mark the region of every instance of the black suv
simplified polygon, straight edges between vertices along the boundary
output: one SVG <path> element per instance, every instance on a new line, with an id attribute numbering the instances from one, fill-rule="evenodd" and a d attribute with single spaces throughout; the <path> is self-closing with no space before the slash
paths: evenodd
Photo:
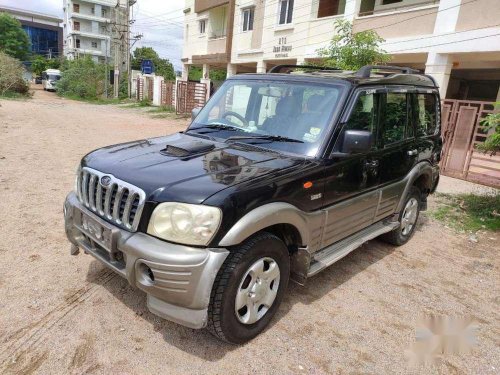
<path id="1" fill-rule="evenodd" d="M 263 331 L 279 307 L 290 278 L 301 284 L 367 241 L 379 236 L 393 245 L 402 245 L 413 236 L 420 211 L 425 209 L 427 196 L 435 190 L 439 176 L 438 165 L 442 143 L 440 136 L 440 100 L 435 80 L 408 68 L 367 66 L 356 72 L 301 67 L 279 66 L 267 74 L 237 75 L 227 80 L 202 109 L 193 111 L 193 121 L 186 131 L 172 135 L 111 146 L 91 152 L 82 159 L 78 169 L 75 191 L 69 194 L 64 205 L 66 233 L 72 244 L 72 255 L 82 249 L 147 293 L 148 309 L 157 315 L 192 328 L 207 328 L 218 337 L 231 343 L 243 343 Z"/>

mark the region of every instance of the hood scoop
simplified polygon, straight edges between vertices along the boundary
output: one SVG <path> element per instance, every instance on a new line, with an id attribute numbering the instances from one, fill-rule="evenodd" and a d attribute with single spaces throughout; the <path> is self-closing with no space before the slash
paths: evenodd
<path id="1" fill-rule="evenodd" d="M 213 143 L 209 143 L 198 140 L 182 140 L 184 141 L 179 141 L 174 145 L 167 145 L 164 149 L 160 150 L 160 153 L 170 156 L 179 157 L 186 157 L 192 155 L 206 152 L 210 151 L 216 147 Z"/>

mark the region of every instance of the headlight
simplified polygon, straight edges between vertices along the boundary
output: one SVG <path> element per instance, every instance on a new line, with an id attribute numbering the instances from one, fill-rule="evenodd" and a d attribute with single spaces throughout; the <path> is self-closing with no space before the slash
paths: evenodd
<path id="1" fill-rule="evenodd" d="M 207 245 L 211 240 L 219 227 L 222 215 L 219 208 L 209 206 L 169 202 L 158 204 L 153 212 L 147 230 L 148 234 L 170 241 L 190 245 Z"/>

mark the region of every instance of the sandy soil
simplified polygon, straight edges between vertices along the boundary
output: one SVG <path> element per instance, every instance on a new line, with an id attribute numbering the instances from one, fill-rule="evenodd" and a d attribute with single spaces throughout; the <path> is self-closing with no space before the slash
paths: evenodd
<path id="1" fill-rule="evenodd" d="M 470 354 L 448 356 L 442 365 L 417 370 L 422 373 L 479 374 L 498 374 L 500 370 L 500 335 L 499 234 L 482 233 L 477 244 L 422 215 L 417 233 L 411 242 L 399 249 L 375 240 L 365 245 L 308 282 L 306 288 L 292 284 L 270 329 L 248 344 L 240 347 L 223 344 L 204 331 L 191 330 L 158 318 L 147 311 L 144 293 L 132 288 L 89 256 L 71 257 L 63 229 L 62 205 L 66 194 L 73 188 L 76 163 L 85 153 L 100 146 L 178 131 L 186 126 L 186 120 L 153 120 L 140 111 L 109 106 L 99 106 L 59 99 L 55 95 L 37 91 L 34 99 L 27 101 L 0 101 L 0 351 L 0 373 L 46 374 L 115 373 L 139 374 L 168 373 L 414 373 L 408 368 L 405 352 L 414 341 L 417 317 L 424 312 L 475 317 L 479 325 L 477 345 Z"/>

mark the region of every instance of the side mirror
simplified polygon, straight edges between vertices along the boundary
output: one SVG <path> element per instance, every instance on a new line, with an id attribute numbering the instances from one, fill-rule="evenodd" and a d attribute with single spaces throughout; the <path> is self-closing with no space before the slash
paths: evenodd
<path id="1" fill-rule="evenodd" d="M 191 113 L 191 119 L 193 120 L 197 117 L 201 110 L 201 108 L 194 108 Z"/>
<path id="2" fill-rule="evenodd" d="M 372 132 L 363 130 L 346 130 L 344 133 L 341 152 L 345 154 L 364 153 L 370 151 L 372 147 L 373 140 L 373 136 Z"/>

